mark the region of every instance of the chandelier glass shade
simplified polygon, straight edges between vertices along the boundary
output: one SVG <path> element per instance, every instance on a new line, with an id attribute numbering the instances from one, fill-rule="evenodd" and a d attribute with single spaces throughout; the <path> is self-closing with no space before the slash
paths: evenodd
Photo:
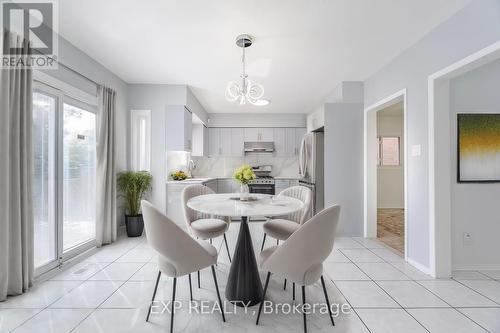
<path id="1" fill-rule="evenodd" d="M 226 99 L 231 102 L 236 102 L 237 100 L 241 106 L 247 103 L 247 102 L 254 105 L 264 96 L 264 87 L 260 84 L 254 83 L 248 79 L 248 76 L 245 71 L 245 49 L 252 45 L 253 39 L 250 35 L 239 35 L 236 40 L 236 44 L 243 49 L 242 61 L 242 65 L 241 84 L 235 81 L 230 81 L 227 86 L 225 94 Z"/>

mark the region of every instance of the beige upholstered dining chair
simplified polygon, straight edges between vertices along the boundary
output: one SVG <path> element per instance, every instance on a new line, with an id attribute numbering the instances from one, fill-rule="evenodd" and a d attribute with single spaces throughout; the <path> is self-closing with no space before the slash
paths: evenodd
<path id="1" fill-rule="evenodd" d="M 215 247 L 204 241 L 198 241 L 194 239 L 168 218 L 157 210 L 148 201 L 142 200 L 141 205 L 144 220 L 147 242 L 158 253 L 158 264 L 159 270 L 150 306 L 147 314 L 146 321 L 148 321 L 151 313 L 151 307 L 154 301 L 158 286 L 159 281 L 162 273 L 173 278 L 173 284 L 172 305 L 175 302 L 176 284 L 178 277 L 189 275 L 190 290 L 192 300 L 192 293 L 190 273 L 209 267 L 211 267 L 212 273 L 220 307 L 221 307 L 223 320 L 225 323 L 225 318 L 220 295 L 214 266 L 217 262 L 217 251 Z M 172 306 L 171 313 L 171 324 L 170 331 L 173 332 L 174 312 L 174 307 Z"/>
<path id="2" fill-rule="evenodd" d="M 212 194 L 216 193 L 213 190 L 206 186 L 199 184 L 186 186 L 181 195 L 184 218 L 188 228 L 191 231 L 192 235 L 200 239 L 213 241 L 211 240 L 222 235 L 229 260 L 231 263 L 231 258 L 226 236 L 225 234 L 229 227 L 230 222 L 230 218 L 219 217 L 201 213 L 194 210 L 188 207 L 187 203 L 190 199 L 201 195 Z"/>
<path id="3" fill-rule="evenodd" d="M 302 186 L 293 186 L 281 191 L 277 197 L 284 196 L 295 198 L 301 200 L 304 204 L 304 208 L 287 216 L 272 218 L 270 219 L 263 225 L 264 233 L 263 239 L 261 247 L 261 251 L 263 250 L 267 235 L 276 239 L 278 244 L 280 240 L 285 240 L 301 226 L 307 219 L 311 206 L 312 193 L 309 188 Z"/>
<path id="4" fill-rule="evenodd" d="M 268 248 L 260 253 L 260 259 L 259 263 L 260 269 L 264 270 L 268 272 L 264 288 L 264 298 L 267 291 L 270 277 L 272 273 L 288 279 L 302 287 L 302 299 L 304 305 L 306 301 L 305 290 L 305 286 L 313 284 L 320 279 L 322 284 L 324 294 L 328 307 L 330 318 L 333 326 L 334 322 L 328 296 L 323 276 L 323 261 L 329 256 L 332 251 L 340 213 L 340 206 L 334 205 L 325 209 L 307 221 L 280 246 L 275 246 Z M 304 332 L 307 332 L 306 313 L 303 311 Z M 263 304 L 261 301 L 256 323 L 258 325 Z"/>

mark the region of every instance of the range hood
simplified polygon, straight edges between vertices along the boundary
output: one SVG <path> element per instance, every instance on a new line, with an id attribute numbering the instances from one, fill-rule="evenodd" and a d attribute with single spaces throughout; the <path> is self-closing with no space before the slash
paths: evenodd
<path id="1" fill-rule="evenodd" d="M 270 153 L 274 152 L 274 142 L 244 142 L 244 152 L 247 153 Z"/>

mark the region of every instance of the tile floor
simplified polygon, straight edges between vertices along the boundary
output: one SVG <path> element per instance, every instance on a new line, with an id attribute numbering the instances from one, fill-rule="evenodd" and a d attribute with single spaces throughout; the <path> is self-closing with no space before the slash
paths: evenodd
<path id="1" fill-rule="evenodd" d="M 453 333 L 460 332 L 500 332 L 500 271 L 456 272 L 453 279 L 436 280 L 407 264 L 397 255 L 377 240 L 358 238 L 337 238 L 334 250 L 324 264 L 328 292 L 332 303 L 349 305 L 350 311 L 335 318 L 336 326 L 332 328 L 325 314 L 311 314 L 308 318 L 309 332 L 370 332 L 374 333 L 409 332 Z M 167 332 L 169 327 L 169 314 L 152 315 L 149 324 L 144 320 L 157 273 L 153 252 L 149 249 L 144 238 L 129 239 L 124 237 L 114 244 L 103 248 L 86 260 L 63 271 L 50 280 L 39 284 L 26 294 L 11 298 L 0 304 L 0 332 L 73 332 L 77 333 L 96 332 Z M 187 277 L 178 279 L 177 297 L 185 307 L 176 312 L 175 332 L 186 332 L 302 332 L 302 317 L 298 314 L 262 314 L 260 326 L 254 326 L 257 307 L 249 308 L 248 314 L 227 306 L 226 323 L 221 322 L 220 313 L 202 314 L 188 313 L 189 290 Z M 193 274 L 194 299 L 213 302 L 216 298 L 210 270 L 201 272 L 201 290 L 196 287 L 196 278 Z M 283 290 L 283 279 L 273 275 L 267 296 L 275 303 L 291 303 L 291 289 Z M 225 250 L 221 250 L 217 268 L 219 285 L 223 295 L 229 266 Z M 323 302 L 322 286 L 318 283 L 306 288 L 308 302 L 315 304 Z M 157 299 L 168 301 L 171 296 L 171 280 L 163 277 L 158 288 Z M 256 251 L 260 246 L 262 231 L 260 223 L 251 223 L 250 227 Z M 233 223 L 228 234 L 229 245 L 234 248 L 239 224 Z M 220 250 L 223 243 L 218 239 L 213 242 Z"/>

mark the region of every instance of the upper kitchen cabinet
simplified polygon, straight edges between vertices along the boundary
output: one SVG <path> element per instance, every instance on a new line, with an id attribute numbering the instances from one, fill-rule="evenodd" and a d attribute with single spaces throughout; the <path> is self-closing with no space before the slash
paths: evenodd
<path id="1" fill-rule="evenodd" d="M 247 142 L 253 142 L 262 141 L 269 142 L 274 141 L 274 129 L 272 128 L 244 128 L 244 141 Z"/>
<path id="2" fill-rule="evenodd" d="M 193 124 L 192 129 L 192 156 L 205 157 L 209 157 L 209 130 L 205 125 L 201 124 Z"/>
<path id="3" fill-rule="evenodd" d="M 168 151 L 192 151 L 192 114 L 185 106 L 179 105 L 168 105 L 166 108 L 166 149 Z"/>
<path id="4" fill-rule="evenodd" d="M 302 139 L 306 132 L 306 128 L 274 128 L 275 156 L 282 157 L 289 157 L 298 156 Z"/>
<path id="5" fill-rule="evenodd" d="M 243 156 L 244 152 L 244 142 L 243 131 L 239 128 L 209 128 L 209 156 L 212 157 L 222 156 L 227 157 L 239 157 Z"/>

